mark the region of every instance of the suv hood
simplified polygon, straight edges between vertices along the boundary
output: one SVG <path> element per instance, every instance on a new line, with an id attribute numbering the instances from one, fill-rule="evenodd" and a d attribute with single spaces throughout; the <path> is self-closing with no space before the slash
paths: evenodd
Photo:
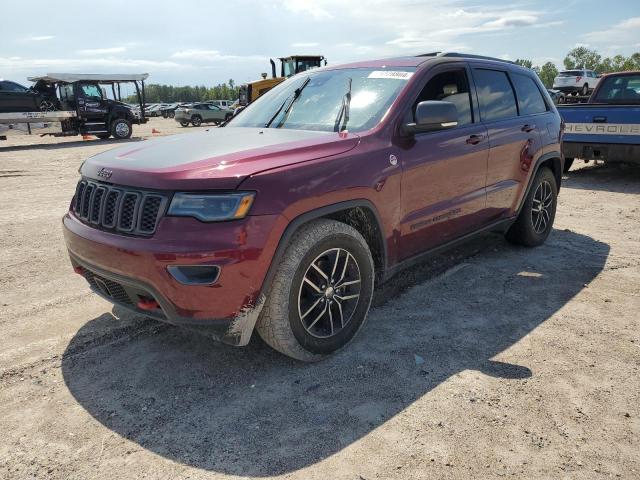
<path id="1" fill-rule="evenodd" d="M 80 170 L 83 177 L 115 184 L 163 190 L 184 190 L 235 189 L 248 176 L 271 169 L 339 154 L 350 150 L 358 144 L 358 135 L 284 129 L 225 127 L 205 130 L 197 133 L 176 135 L 145 141 L 138 145 L 130 144 L 91 157 L 85 161 Z"/>

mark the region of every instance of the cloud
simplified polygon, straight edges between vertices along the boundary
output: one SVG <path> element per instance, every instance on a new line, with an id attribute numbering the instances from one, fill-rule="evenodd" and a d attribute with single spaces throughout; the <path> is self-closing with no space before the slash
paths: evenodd
<path id="1" fill-rule="evenodd" d="M 284 0 L 283 4 L 290 12 L 307 14 L 315 18 L 332 18 L 333 16 L 324 8 L 320 5 L 323 1 L 309 0 Z M 328 4 L 332 2 L 324 2 Z"/>
<path id="2" fill-rule="evenodd" d="M 529 26 L 535 25 L 538 21 L 538 17 L 533 15 L 523 15 L 519 16 L 501 17 L 483 24 L 482 27 L 489 29 L 498 28 L 496 29 L 516 27 Z"/>
<path id="3" fill-rule="evenodd" d="M 257 60 L 264 61 L 266 57 L 255 55 L 247 55 L 243 56 L 222 54 L 216 50 L 194 49 L 184 49 L 186 50 L 177 51 L 172 54 L 170 58 L 179 59 L 187 59 L 195 61 L 204 61 L 208 62 L 225 61 L 253 61 Z"/>
<path id="4" fill-rule="evenodd" d="M 294 48 L 300 48 L 315 47 L 319 46 L 319 43 L 317 42 L 295 42 L 297 43 L 293 43 L 290 45 Z"/>
<path id="5" fill-rule="evenodd" d="M 585 40 L 592 43 L 608 45 L 613 44 L 626 44 L 631 47 L 640 42 L 640 17 L 632 17 L 616 24 L 604 30 L 595 31 L 582 35 Z"/>
<path id="6" fill-rule="evenodd" d="M 81 55 L 107 55 L 111 54 L 120 53 L 126 51 L 126 47 L 113 47 L 111 48 L 106 48 L 86 49 L 78 50 L 77 53 Z"/>
<path id="7" fill-rule="evenodd" d="M 50 40 L 55 38 L 55 36 L 49 35 L 44 35 L 40 36 L 33 36 L 28 38 L 28 40 L 35 41 L 43 41 Z"/>
<path id="8" fill-rule="evenodd" d="M 9 70 L 22 71 L 29 70 L 34 71 L 41 71 L 38 73 L 46 73 L 44 70 L 55 68 L 65 71 L 72 71 L 80 69 L 100 69 L 109 68 L 120 71 L 124 68 L 163 69 L 174 69 L 188 67 L 187 65 L 169 61 L 159 61 L 139 59 L 130 59 L 113 57 L 99 58 L 50 58 L 46 59 L 17 57 L 0 57 L 0 68 Z"/>

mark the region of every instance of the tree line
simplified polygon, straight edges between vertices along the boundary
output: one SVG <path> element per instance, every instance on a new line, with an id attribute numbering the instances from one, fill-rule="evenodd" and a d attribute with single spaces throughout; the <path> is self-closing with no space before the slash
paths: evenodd
<path id="1" fill-rule="evenodd" d="M 238 88 L 232 78 L 226 83 L 221 83 L 212 87 L 207 87 L 203 85 L 189 86 L 179 86 L 156 84 L 151 84 L 145 85 L 145 99 L 147 104 L 154 103 L 195 102 L 202 102 L 210 100 L 236 100 L 238 97 Z M 123 100 L 130 103 L 137 103 L 137 97 L 133 95 Z"/>
<path id="2" fill-rule="evenodd" d="M 595 50 L 589 49 L 585 47 L 576 47 L 570 51 L 565 57 L 563 61 L 565 69 L 569 70 L 583 68 L 589 69 L 601 74 L 622 71 L 640 70 L 640 52 L 636 52 L 628 57 L 622 55 L 618 55 L 611 57 L 603 57 Z M 533 69 L 539 76 L 543 84 L 548 88 L 552 87 L 554 78 L 558 75 L 558 70 L 555 64 L 548 62 L 540 66 L 534 66 L 531 60 L 523 59 L 518 59 L 514 62 L 524 67 Z"/>

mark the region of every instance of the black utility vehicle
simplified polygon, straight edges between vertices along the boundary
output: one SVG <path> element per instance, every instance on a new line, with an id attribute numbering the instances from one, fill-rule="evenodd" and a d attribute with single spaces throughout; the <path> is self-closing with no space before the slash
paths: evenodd
<path id="1" fill-rule="evenodd" d="M 9 130 L 19 130 L 19 125 L 26 125 L 29 133 L 43 125 L 47 128 L 58 123 L 60 127 L 51 132 L 41 133 L 55 136 L 94 135 L 102 139 L 113 137 L 117 139 L 126 139 L 132 135 L 132 124 L 147 123 L 144 111 L 144 81 L 149 74 L 135 74 L 131 75 L 119 74 L 108 75 L 98 74 L 48 74 L 44 76 L 28 78 L 35 83 L 31 90 L 45 96 L 49 103 L 46 109 L 41 100 L 39 104 L 34 101 L 30 104 L 26 101 L 21 105 L 4 107 L 0 114 L 0 124 L 8 125 Z M 134 112 L 130 105 L 122 102 L 121 84 L 134 84 L 140 113 Z"/>

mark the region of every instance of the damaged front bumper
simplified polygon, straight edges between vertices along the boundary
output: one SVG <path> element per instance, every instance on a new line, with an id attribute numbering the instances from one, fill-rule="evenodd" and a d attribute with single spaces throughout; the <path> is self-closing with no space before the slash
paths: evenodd
<path id="1" fill-rule="evenodd" d="M 260 295 L 254 305 L 245 305 L 238 314 L 230 318 L 218 319 L 195 319 L 191 317 L 183 317 L 178 314 L 172 304 L 151 286 L 137 280 L 103 270 L 82 260 L 70 253 L 70 259 L 75 272 L 83 276 L 87 281 L 92 291 L 106 300 L 134 313 L 150 317 L 163 322 L 185 327 L 206 334 L 214 339 L 233 346 L 243 346 L 248 344 L 252 333 L 265 301 L 264 295 Z"/>

